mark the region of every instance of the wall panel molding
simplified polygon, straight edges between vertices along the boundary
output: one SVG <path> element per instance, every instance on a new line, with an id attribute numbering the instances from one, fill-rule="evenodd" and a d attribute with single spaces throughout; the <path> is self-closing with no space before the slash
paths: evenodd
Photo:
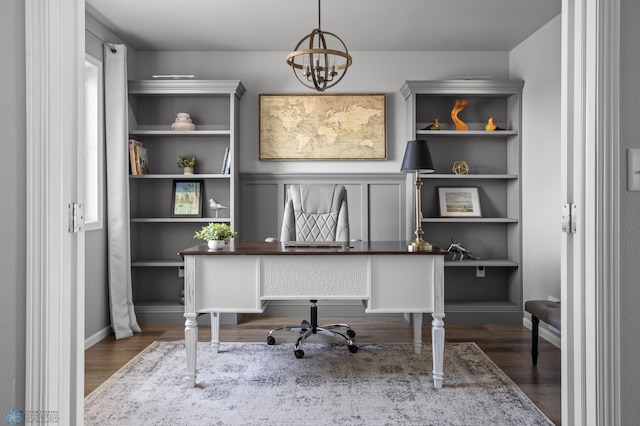
<path id="1" fill-rule="evenodd" d="M 346 186 L 348 197 L 351 238 L 365 240 L 406 240 L 406 175 L 401 173 L 328 173 L 316 174 L 288 173 L 240 173 L 240 217 L 239 238 L 243 240 L 261 240 L 268 237 L 278 238 L 285 203 L 287 186 L 293 184 L 339 184 Z"/>

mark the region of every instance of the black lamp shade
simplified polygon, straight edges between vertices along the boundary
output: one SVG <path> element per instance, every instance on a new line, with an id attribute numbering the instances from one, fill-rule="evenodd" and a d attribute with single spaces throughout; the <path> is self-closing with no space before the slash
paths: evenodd
<path id="1" fill-rule="evenodd" d="M 434 166 L 427 142 L 426 140 L 412 140 L 407 142 L 405 153 L 401 168 L 401 172 L 406 173 L 411 173 L 417 171 L 424 173 L 431 173 L 435 172 Z"/>

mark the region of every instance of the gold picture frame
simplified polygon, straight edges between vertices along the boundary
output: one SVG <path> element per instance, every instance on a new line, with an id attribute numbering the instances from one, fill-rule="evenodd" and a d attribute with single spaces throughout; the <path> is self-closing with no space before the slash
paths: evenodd
<path id="1" fill-rule="evenodd" d="M 467 187 L 437 186 L 440 217 L 447 218 L 467 217 L 468 218 L 481 218 L 482 216 L 478 186 Z"/>
<path id="2" fill-rule="evenodd" d="M 311 95 L 297 94 L 273 95 L 261 94 L 259 101 L 259 160 L 264 161 L 345 160 L 387 160 L 386 122 L 386 94 Z"/>

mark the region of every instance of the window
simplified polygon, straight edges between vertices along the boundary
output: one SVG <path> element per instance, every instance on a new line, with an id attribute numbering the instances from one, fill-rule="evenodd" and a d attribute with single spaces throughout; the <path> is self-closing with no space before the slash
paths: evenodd
<path id="1" fill-rule="evenodd" d="M 104 198 L 103 179 L 104 145 L 103 95 L 103 86 L 102 63 L 89 55 L 85 55 L 85 174 L 86 178 L 85 187 L 85 230 L 89 231 L 103 228 L 103 212 Z"/>

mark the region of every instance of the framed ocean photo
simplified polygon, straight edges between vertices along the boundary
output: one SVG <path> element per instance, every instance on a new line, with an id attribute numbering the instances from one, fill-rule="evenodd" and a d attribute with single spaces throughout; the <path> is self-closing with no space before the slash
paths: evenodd
<path id="1" fill-rule="evenodd" d="M 482 217 L 478 187 L 438 187 L 438 196 L 440 217 L 447 218 L 463 217 L 476 218 Z"/>

